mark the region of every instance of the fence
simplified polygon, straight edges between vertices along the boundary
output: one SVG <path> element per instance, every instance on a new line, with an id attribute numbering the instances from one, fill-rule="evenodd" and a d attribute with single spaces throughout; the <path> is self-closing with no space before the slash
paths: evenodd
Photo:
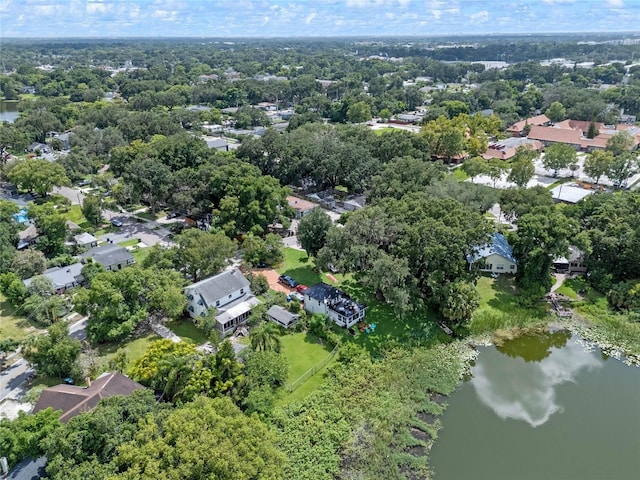
<path id="1" fill-rule="evenodd" d="M 339 345 L 336 345 L 332 351 L 321 361 L 306 372 L 293 382 L 285 386 L 285 389 L 290 393 L 298 388 L 311 377 L 328 364 L 331 359 L 335 356 L 339 349 Z"/>

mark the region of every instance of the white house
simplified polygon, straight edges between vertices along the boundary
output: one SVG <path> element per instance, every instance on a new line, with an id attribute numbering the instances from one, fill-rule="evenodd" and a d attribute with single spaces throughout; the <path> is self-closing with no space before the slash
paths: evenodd
<path id="1" fill-rule="evenodd" d="M 304 290 L 304 309 L 311 314 L 318 313 L 327 315 L 338 325 L 348 328 L 363 320 L 365 316 L 366 305 L 359 303 L 352 299 L 345 293 L 334 287 L 324 283 L 319 283 Z"/>
<path id="2" fill-rule="evenodd" d="M 200 281 L 186 287 L 184 291 L 187 298 L 187 311 L 192 318 L 206 315 L 208 309 L 216 309 L 218 313 L 216 317 L 216 328 L 223 336 L 232 333 L 237 327 L 246 323 L 252 308 L 260 302 L 251 292 L 249 282 L 239 270 L 232 269 Z"/>
<path id="3" fill-rule="evenodd" d="M 484 266 L 480 268 L 481 271 L 495 273 L 509 273 L 514 274 L 517 270 L 517 265 L 516 260 L 513 255 L 512 249 L 503 234 L 495 232 L 491 237 L 489 243 L 479 250 L 475 255 L 466 257 L 470 265 L 484 259 Z"/>

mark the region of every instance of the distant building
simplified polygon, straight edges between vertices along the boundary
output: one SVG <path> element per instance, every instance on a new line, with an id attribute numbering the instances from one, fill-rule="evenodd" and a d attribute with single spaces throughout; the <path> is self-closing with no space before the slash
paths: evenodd
<path id="1" fill-rule="evenodd" d="M 296 197 L 289 195 L 287 198 L 288 205 L 295 210 L 295 218 L 299 219 L 306 215 L 314 208 L 318 206 L 318 205 L 312 202 Z"/>
<path id="2" fill-rule="evenodd" d="M 22 250 L 30 246 L 34 245 L 39 237 L 39 234 L 35 225 L 30 223 L 26 228 L 18 233 L 18 243 L 16 248 L 19 250 Z"/>
<path id="3" fill-rule="evenodd" d="M 67 290 L 81 285 L 84 280 L 82 273 L 83 264 L 78 262 L 64 267 L 54 267 L 46 270 L 42 275 L 50 279 L 57 294 L 62 294 Z M 24 285 L 28 287 L 34 279 L 31 278 L 23 280 Z"/>
<path id="4" fill-rule="evenodd" d="M 531 127 L 536 126 L 544 126 L 548 125 L 552 122 L 546 115 L 542 114 L 537 116 L 531 117 L 516 123 L 511 126 L 507 128 L 507 133 L 508 132 L 515 136 L 523 136 L 527 133 L 525 130 L 527 126 Z"/>
<path id="5" fill-rule="evenodd" d="M 468 261 L 471 265 L 480 261 L 484 261 L 484 265 L 479 269 L 484 272 L 501 273 L 508 273 L 515 274 L 517 270 L 517 264 L 511 247 L 502 233 L 495 232 L 491 237 L 489 242 L 476 253 L 467 257 Z"/>
<path id="6" fill-rule="evenodd" d="M 324 283 L 319 283 L 304 290 L 304 309 L 308 312 L 312 314 L 318 313 L 328 315 L 334 323 L 343 327 L 348 328 L 365 319 L 366 305 L 357 302 L 344 292 L 339 289 Z"/>
<path id="7" fill-rule="evenodd" d="M 569 145 L 580 151 L 585 151 L 604 150 L 609 139 L 616 134 L 622 131 L 627 131 L 633 139 L 631 150 L 637 149 L 640 144 L 640 127 L 636 127 L 632 125 L 619 124 L 614 127 L 595 122 L 593 124 L 599 134 L 592 138 L 588 138 L 587 134 L 592 122 L 572 120 L 565 120 L 552 126 L 533 126 L 526 137 L 532 140 L 537 140 L 541 142 L 546 146 L 556 143 L 561 143 Z"/>
<path id="8" fill-rule="evenodd" d="M 553 260 L 553 265 L 558 272 L 577 273 L 587 273 L 587 268 L 584 262 L 584 254 L 581 250 L 574 246 L 570 246 L 569 249 L 569 253 L 568 257 L 558 257 Z"/>
<path id="9" fill-rule="evenodd" d="M 117 271 L 136 262 L 131 253 L 124 247 L 111 244 L 105 245 L 91 248 L 81 256 L 86 259 L 91 258 L 96 262 L 103 266 L 108 271 Z"/>
<path id="10" fill-rule="evenodd" d="M 36 413 L 50 407 L 54 410 L 62 410 L 61 423 L 66 423 L 72 418 L 82 413 L 90 411 L 103 399 L 118 395 L 128 396 L 136 390 L 143 389 L 144 387 L 118 372 L 106 372 L 101 375 L 87 387 L 63 384 L 57 385 L 44 390 L 34 408 L 33 412 Z"/>
<path id="11" fill-rule="evenodd" d="M 232 269 L 200 281 L 185 287 L 184 292 L 187 299 L 187 312 L 193 319 L 206 315 L 209 309 L 214 309 L 219 313 L 216 317 L 216 329 L 224 336 L 232 333 L 239 326 L 246 324 L 252 308 L 261 302 L 251 293 L 249 282 L 239 270 Z"/>
<path id="12" fill-rule="evenodd" d="M 573 204 L 577 203 L 588 196 L 594 193 L 594 190 L 582 188 L 578 186 L 569 184 L 562 184 L 550 190 L 553 201 Z"/>
<path id="13" fill-rule="evenodd" d="M 539 152 L 543 146 L 541 142 L 539 141 L 521 137 L 512 137 L 506 139 L 494 142 L 488 144 L 488 148 L 486 152 L 482 154 L 482 157 L 487 160 L 494 158 L 497 158 L 501 160 L 508 160 L 512 158 L 516 155 L 518 147 L 523 146 L 531 150 L 537 151 Z"/>

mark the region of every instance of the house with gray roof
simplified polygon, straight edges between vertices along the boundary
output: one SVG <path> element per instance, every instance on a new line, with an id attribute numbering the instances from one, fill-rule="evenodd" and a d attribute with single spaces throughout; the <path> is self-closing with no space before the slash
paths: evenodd
<path id="1" fill-rule="evenodd" d="M 56 293 L 61 294 L 71 288 L 81 285 L 84 280 L 82 273 L 83 263 L 76 263 L 68 266 L 50 268 L 43 273 L 43 275 L 52 281 Z M 27 288 L 31 284 L 33 277 L 22 281 Z"/>
<path id="2" fill-rule="evenodd" d="M 366 305 L 358 302 L 351 298 L 348 294 L 337 288 L 322 282 L 308 288 L 304 292 L 304 309 L 311 314 L 318 313 L 328 315 L 334 323 L 343 327 L 348 328 L 359 322 L 364 320 L 366 311 Z"/>
<path id="3" fill-rule="evenodd" d="M 290 312 L 284 308 L 278 305 L 273 305 L 266 313 L 270 320 L 283 327 L 288 328 L 296 323 L 301 315 L 295 314 Z"/>
<path id="4" fill-rule="evenodd" d="M 18 233 L 18 243 L 16 249 L 20 250 L 24 249 L 30 246 L 34 245 L 39 237 L 39 234 L 35 225 L 31 223 L 23 230 Z"/>
<path id="5" fill-rule="evenodd" d="M 249 282 L 239 270 L 231 269 L 188 286 L 184 290 L 187 300 L 187 312 L 193 318 L 206 315 L 208 310 L 213 309 L 217 310 L 216 323 L 216 328 L 223 336 L 232 333 L 237 327 L 246 323 L 252 308 L 260 302 L 251 292 Z"/>
<path id="6" fill-rule="evenodd" d="M 484 262 L 480 265 L 480 271 L 499 274 L 500 273 L 508 273 L 515 274 L 517 270 L 517 263 L 512 251 L 511 247 L 503 234 L 496 232 L 490 237 L 489 242 L 475 253 L 466 257 L 470 265 L 482 261 Z"/>
<path id="7" fill-rule="evenodd" d="M 78 247 L 85 248 L 90 248 L 97 247 L 98 241 L 94 236 L 86 232 L 73 236 L 74 242 Z"/>
<path id="8" fill-rule="evenodd" d="M 94 247 L 81 255 L 83 259 L 91 258 L 96 262 L 100 264 L 108 271 L 116 271 L 133 264 L 135 260 L 131 253 L 124 247 L 111 244 Z"/>

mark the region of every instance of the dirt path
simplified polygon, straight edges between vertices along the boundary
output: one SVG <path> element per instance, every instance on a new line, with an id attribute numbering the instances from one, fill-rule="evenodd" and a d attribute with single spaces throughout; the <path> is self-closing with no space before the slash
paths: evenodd
<path id="1" fill-rule="evenodd" d="M 566 277 L 566 274 L 555 273 L 555 283 L 551 288 L 551 292 L 555 292 L 556 291 L 562 286 L 564 281 Z"/>

